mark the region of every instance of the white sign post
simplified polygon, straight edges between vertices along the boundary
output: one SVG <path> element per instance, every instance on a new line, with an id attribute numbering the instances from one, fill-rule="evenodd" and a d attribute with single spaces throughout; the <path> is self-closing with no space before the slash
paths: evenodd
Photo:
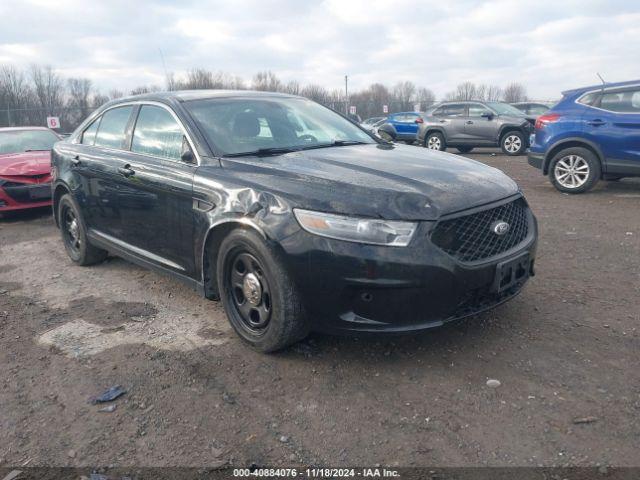
<path id="1" fill-rule="evenodd" d="M 388 105 L 383 105 L 383 113 L 388 114 Z"/>
<path id="2" fill-rule="evenodd" d="M 356 106 L 350 106 L 349 108 L 349 112 L 351 115 L 355 115 L 356 113 Z"/>
<path id="3" fill-rule="evenodd" d="M 53 129 L 58 129 L 60 126 L 59 118 L 57 117 L 47 117 L 47 124 L 48 128 Z"/>
<path id="4" fill-rule="evenodd" d="M 420 103 L 416 103 L 415 105 L 414 103 L 414 112 L 420 112 L 421 103 L 420 105 Z"/>

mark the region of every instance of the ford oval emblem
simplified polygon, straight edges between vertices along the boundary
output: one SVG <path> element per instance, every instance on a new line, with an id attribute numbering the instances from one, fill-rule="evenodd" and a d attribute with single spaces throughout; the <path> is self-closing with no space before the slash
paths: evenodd
<path id="1" fill-rule="evenodd" d="M 509 231 L 510 227 L 509 223 L 505 222 L 501 220 L 498 220 L 492 224 L 491 229 L 495 234 L 500 236 L 504 235 Z"/>

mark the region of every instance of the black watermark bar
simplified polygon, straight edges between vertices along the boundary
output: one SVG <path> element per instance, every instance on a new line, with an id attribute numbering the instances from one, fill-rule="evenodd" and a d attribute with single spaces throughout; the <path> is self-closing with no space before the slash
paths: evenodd
<path id="1" fill-rule="evenodd" d="M 335 479 L 382 478 L 402 480 L 578 480 L 640 480 L 640 467 L 479 467 L 475 468 L 399 467 L 279 467 L 217 468 L 158 467 L 152 468 L 126 467 L 110 468 L 80 467 L 76 468 L 52 467 L 1 467 L 0 472 L 0 480 L 199 480 L 250 479 L 254 478 L 275 479 L 297 478 L 302 479 Z"/>

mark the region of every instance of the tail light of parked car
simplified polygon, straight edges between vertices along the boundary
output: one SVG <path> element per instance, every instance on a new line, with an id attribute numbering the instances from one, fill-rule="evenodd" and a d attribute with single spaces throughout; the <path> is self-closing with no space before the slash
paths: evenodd
<path id="1" fill-rule="evenodd" d="M 541 129 L 545 127 L 550 123 L 556 122 L 560 117 L 560 115 L 556 113 L 552 113 L 548 114 L 545 114 L 538 117 L 535 123 L 535 129 Z"/>
<path id="2" fill-rule="evenodd" d="M 419 117 L 415 120 L 415 122 L 413 123 L 420 124 L 424 123 L 424 122 L 423 118 Z"/>

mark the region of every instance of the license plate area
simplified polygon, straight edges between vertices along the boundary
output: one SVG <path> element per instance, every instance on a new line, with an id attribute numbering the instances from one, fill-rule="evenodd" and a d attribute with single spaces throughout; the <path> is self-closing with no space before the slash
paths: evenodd
<path id="1" fill-rule="evenodd" d="M 492 287 L 493 292 L 499 293 L 509 289 L 515 285 L 522 282 L 528 278 L 530 274 L 530 261 L 528 253 L 514 259 L 499 263 L 496 268 L 496 273 Z"/>

